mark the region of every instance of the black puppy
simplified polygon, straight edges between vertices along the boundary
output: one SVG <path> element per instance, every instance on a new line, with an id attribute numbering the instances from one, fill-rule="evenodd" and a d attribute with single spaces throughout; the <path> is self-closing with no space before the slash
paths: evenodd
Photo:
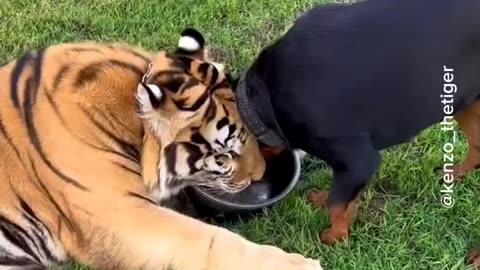
<path id="1" fill-rule="evenodd" d="M 346 6 L 335 5 L 316 7 L 299 17 L 289 31 L 272 45 L 263 50 L 238 83 L 237 100 L 242 117 L 261 142 L 273 148 L 284 147 L 303 150 L 327 162 L 334 171 L 334 184 L 329 194 L 314 189 L 308 196 L 317 206 L 328 204 L 331 227 L 322 234 L 322 242 L 330 244 L 348 236 L 349 223 L 353 201 L 375 172 L 381 160 L 379 150 L 408 141 L 422 130 L 441 121 L 444 129 L 453 129 L 452 122 L 455 117 L 469 142 L 469 154 L 463 162 L 446 170 L 453 169 L 443 178 L 447 183 L 480 165 L 480 0 L 369 0 Z"/>

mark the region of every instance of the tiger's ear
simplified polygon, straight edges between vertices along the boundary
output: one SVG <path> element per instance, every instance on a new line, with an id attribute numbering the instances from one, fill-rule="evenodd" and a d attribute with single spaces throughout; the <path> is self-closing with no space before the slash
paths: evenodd
<path id="1" fill-rule="evenodd" d="M 161 88 L 154 84 L 148 84 L 140 82 L 137 87 L 136 97 L 139 103 L 140 107 L 142 113 L 147 113 L 159 108 L 161 101 L 165 94 Z"/>
<path id="2" fill-rule="evenodd" d="M 200 32 L 195 29 L 191 28 L 186 28 L 181 32 L 180 37 L 178 42 L 178 46 L 175 52 L 176 55 L 183 55 L 202 60 L 205 60 L 207 57 L 207 53 L 205 47 L 205 40 L 203 36 Z"/>

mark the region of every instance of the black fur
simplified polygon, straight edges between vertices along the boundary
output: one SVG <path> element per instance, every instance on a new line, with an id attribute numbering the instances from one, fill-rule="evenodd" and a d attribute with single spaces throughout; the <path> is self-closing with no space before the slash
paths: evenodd
<path id="1" fill-rule="evenodd" d="M 181 33 L 181 37 L 188 36 L 193 38 L 199 43 L 200 47 L 200 48 L 204 48 L 205 42 L 205 40 L 201 33 L 195 29 L 191 28 L 185 28 Z"/>
<path id="2" fill-rule="evenodd" d="M 34 61 L 33 71 L 34 70 L 32 77 L 31 77 L 26 80 L 26 85 L 24 93 L 23 110 L 23 114 L 29 140 L 36 150 L 44 163 L 60 178 L 66 182 L 73 185 L 87 192 L 89 189 L 82 185 L 77 181 L 66 175 L 49 160 L 43 146 L 35 125 L 34 116 L 34 112 L 36 97 L 38 93 L 38 86 L 40 82 L 41 74 L 41 67 L 43 63 L 43 51 L 40 51 L 32 61 Z"/>
<path id="3" fill-rule="evenodd" d="M 24 54 L 16 61 L 15 66 L 12 72 L 10 80 L 11 90 L 10 88 L 11 94 L 11 100 L 14 106 L 18 109 L 20 108 L 19 97 L 18 99 L 19 93 L 19 80 L 21 75 L 24 70 L 25 67 L 29 65 L 32 58 L 31 52 L 29 52 Z"/>
<path id="4" fill-rule="evenodd" d="M 192 28 L 185 28 L 181 33 L 181 37 L 190 37 L 194 39 L 199 45 L 199 46 L 198 50 L 190 51 L 192 50 L 186 50 L 185 48 L 179 47 L 175 50 L 175 54 L 177 55 L 194 56 L 203 51 L 205 46 L 205 40 L 202 34 L 198 31 Z"/>
<path id="5" fill-rule="evenodd" d="M 153 108 L 159 108 L 160 104 L 163 97 L 163 94 L 162 97 L 159 99 L 158 99 L 148 85 L 142 82 L 140 82 L 140 83 L 145 90 L 146 90 L 149 97 L 149 100 L 152 105 Z"/>
<path id="6" fill-rule="evenodd" d="M 313 155 L 326 161 L 334 170 L 335 182 L 329 197 L 329 205 L 344 205 L 355 197 L 373 175 L 380 162 L 379 150 L 406 142 L 424 129 L 435 123 L 442 121 L 444 114 L 440 96 L 443 92 L 444 69 L 453 68 L 454 80 L 458 87 L 453 105 L 455 112 L 462 111 L 476 100 L 480 92 L 480 0 L 368 0 L 350 5 L 333 5 L 316 7 L 302 15 L 288 32 L 276 42 L 263 50 L 246 74 L 249 98 L 267 126 L 278 131 L 275 126 L 276 121 L 292 148 L 300 148 Z"/>
<path id="7" fill-rule="evenodd" d="M 192 175 L 197 172 L 200 171 L 196 168 L 195 164 L 197 161 L 204 157 L 202 151 L 200 147 L 192 143 L 184 143 L 183 146 L 184 148 L 188 153 L 187 163 L 190 169 L 190 175 Z"/>
<path id="8" fill-rule="evenodd" d="M 32 248 L 31 243 L 34 243 L 34 241 L 29 234 L 28 231 L 21 227 L 15 223 L 0 215 L 0 232 L 2 233 L 6 240 L 10 242 L 10 243 L 26 253 L 33 258 L 36 262 L 40 263 L 40 260 L 36 252 Z"/>
<path id="9" fill-rule="evenodd" d="M 175 169 L 177 157 L 177 150 L 178 146 L 179 145 L 172 143 L 165 147 L 165 155 L 167 164 L 167 168 L 168 172 L 174 176 L 178 175 Z"/>
<path id="10" fill-rule="evenodd" d="M 71 69 L 71 67 L 69 66 L 63 66 L 58 73 L 55 78 L 51 92 L 53 93 L 54 95 L 59 88 L 59 86 L 62 81 L 66 76 Z"/>

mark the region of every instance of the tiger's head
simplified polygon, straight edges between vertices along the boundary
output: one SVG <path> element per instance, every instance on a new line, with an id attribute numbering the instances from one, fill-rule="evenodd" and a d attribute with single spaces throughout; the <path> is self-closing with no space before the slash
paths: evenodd
<path id="1" fill-rule="evenodd" d="M 253 180 L 258 180 L 263 176 L 265 169 L 265 162 L 255 138 L 243 123 L 237 108 L 232 83 L 223 71 L 223 65 L 209 61 L 203 36 L 195 29 L 187 29 L 182 32 L 178 47 L 174 53 L 160 52 L 153 59 L 150 70 L 139 85 L 137 95 L 140 105 L 141 116 L 161 143 L 160 180 L 162 187 L 182 187 L 186 185 L 202 185 L 212 189 L 230 193 L 241 191 Z"/>

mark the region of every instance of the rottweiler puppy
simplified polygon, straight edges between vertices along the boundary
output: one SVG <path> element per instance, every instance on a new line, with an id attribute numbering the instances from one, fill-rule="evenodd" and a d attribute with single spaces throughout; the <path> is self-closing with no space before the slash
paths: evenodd
<path id="1" fill-rule="evenodd" d="M 328 206 L 331 226 L 321 234 L 321 241 L 330 245 L 348 236 L 353 202 L 376 171 L 381 161 L 380 150 L 409 141 L 422 130 L 436 123 L 441 123 L 444 130 L 452 130 L 454 119 L 458 122 L 468 142 L 469 150 L 465 159 L 451 168 L 444 178 L 446 183 L 451 183 L 480 164 L 480 0 L 367 0 L 355 4 L 318 6 L 301 15 L 284 35 L 271 45 L 263 49 L 254 62 L 238 80 L 236 98 L 242 117 L 252 131 L 266 147 L 300 149 L 325 161 L 334 170 L 334 182 L 329 193 L 312 189 L 308 198 L 317 206 Z"/>

